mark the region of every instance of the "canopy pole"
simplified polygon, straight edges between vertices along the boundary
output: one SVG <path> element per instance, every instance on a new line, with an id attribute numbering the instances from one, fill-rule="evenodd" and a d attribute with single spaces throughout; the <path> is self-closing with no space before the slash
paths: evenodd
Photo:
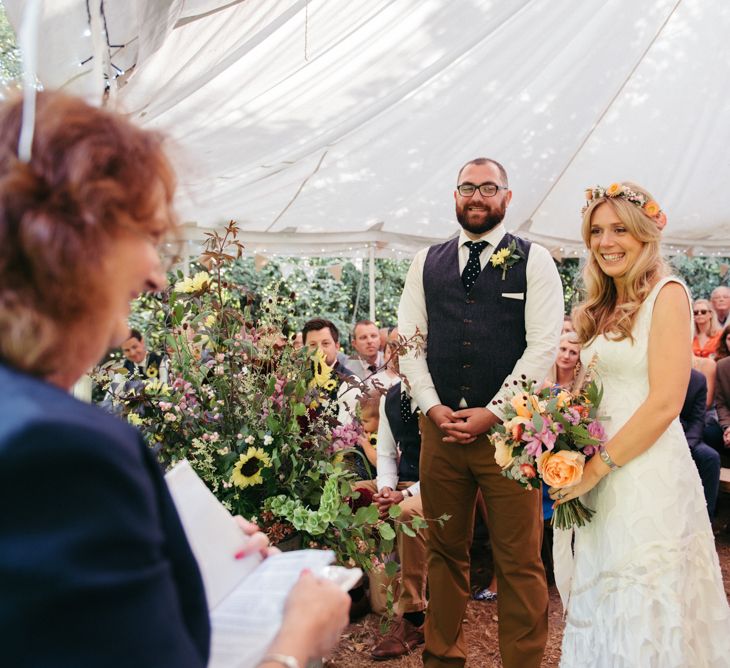
<path id="1" fill-rule="evenodd" d="M 369 296 L 370 298 L 369 319 L 375 323 L 375 247 L 372 243 L 369 247 Z"/>

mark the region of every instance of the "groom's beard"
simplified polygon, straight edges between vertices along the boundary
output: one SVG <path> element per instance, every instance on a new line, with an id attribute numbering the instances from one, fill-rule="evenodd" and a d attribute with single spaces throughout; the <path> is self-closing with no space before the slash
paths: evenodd
<path id="1" fill-rule="evenodd" d="M 482 234 L 491 230 L 503 220 L 506 210 L 506 202 L 502 201 L 501 205 L 494 207 L 484 207 L 484 211 L 478 211 L 470 210 L 469 204 L 461 207 L 457 204 L 456 207 L 456 216 L 459 223 L 463 229 L 474 234 Z"/>

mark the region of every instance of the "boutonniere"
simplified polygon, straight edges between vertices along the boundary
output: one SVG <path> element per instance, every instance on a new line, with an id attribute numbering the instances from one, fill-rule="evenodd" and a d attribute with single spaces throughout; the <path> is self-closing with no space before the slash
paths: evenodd
<path id="1" fill-rule="evenodd" d="M 501 267 L 502 269 L 502 280 L 505 280 L 507 270 L 518 262 L 523 259 L 522 255 L 517 249 L 515 241 L 513 239 L 508 246 L 499 250 L 494 252 L 490 258 L 491 265 L 496 268 Z"/>

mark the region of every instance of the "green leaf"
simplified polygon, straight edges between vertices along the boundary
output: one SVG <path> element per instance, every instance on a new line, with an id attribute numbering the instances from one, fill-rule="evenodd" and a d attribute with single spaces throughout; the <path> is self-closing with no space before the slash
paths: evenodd
<path id="1" fill-rule="evenodd" d="M 397 504 L 394 504 L 389 507 L 388 512 L 389 517 L 393 518 L 397 518 L 398 517 L 402 514 L 402 510 L 401 506 Z"/>
<path id="2" fill-rule="evenodd" d="M 416 537 L 416 533 L 408 524 L 404 523 L 402 523 L 399 527 L 400 530 L 406 535 L 413 538 Z"/>
<path id="3" fill-rule="evenodd" d="M 379 532 L 382 538 L 386 540 L 393 540 L 395 537 L 395 532 L 393 528 L 390 524 L 383 522 L 378 527 Z"/>
<path id="4" fill-rule="evenodd" d="M 411 521 L 411 526 L 412 524 L 413 529 L 417 530 L 425 528 L 428 526 L 428 522 L 424 519 L 418 516 L 414 516 Z"/>
<path id="5" fill-rule="evenodd" d="M 543 420 L 538 413 L 534 413 L 532 417 L 532 422 L 534 426 L 536 432 L 542 431 L 544 424 Z"/>
<path id="6" fill-rule="evenodd" d="M 392 578 L 397 574 L 399 565 L 397 561 L 393 560 L 389 561 L 385 564 L 385 573 L 387 577 Z"/>

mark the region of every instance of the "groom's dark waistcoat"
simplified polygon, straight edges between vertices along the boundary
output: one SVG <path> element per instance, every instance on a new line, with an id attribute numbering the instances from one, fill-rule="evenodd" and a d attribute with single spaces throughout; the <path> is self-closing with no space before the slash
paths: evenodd
<path id="1" fill-rule="evenodd" d="M 462 396 L 470 407 L 487 406 L 526 348 L 524 310 L 527 293 L 526 265 L 531 243 L 506 233 L 494 252 L 507 247 L 513 239 L 523 258 L 507 269 L 503 281 L 501 267 L 495 267 L 488 261 L 468 295 L 461 281 L 458 259 L 458 238 L 430 248 L 424 264 L 423 281 L 428 323 L 427 346 L 426 356 L 429 370 L 441 402 L 453 409 L 457 409 Z"/>

